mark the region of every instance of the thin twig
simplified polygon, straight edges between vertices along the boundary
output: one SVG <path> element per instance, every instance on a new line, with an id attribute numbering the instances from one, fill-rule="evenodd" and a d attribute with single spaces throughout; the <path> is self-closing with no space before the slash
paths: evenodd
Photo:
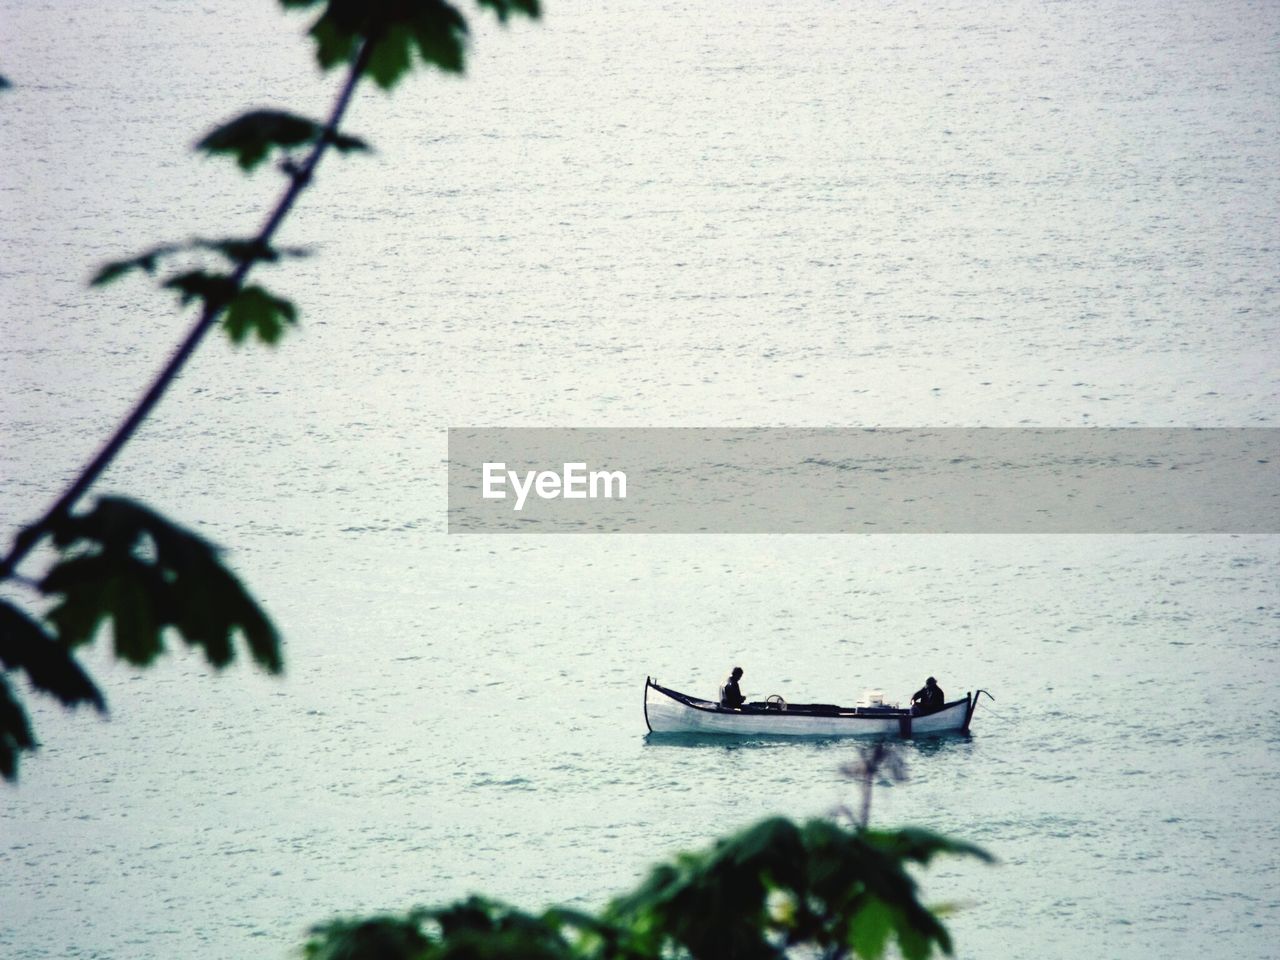
<path id="1" fill-rule="evenodd" d="M 230 296 L 206 302 L 198 319 L 155 380 L 113 435 L 67 490 L 39 520 L 19 532 L 9 553 L 0 564 L 0 581 L 13 577 L 20 562 L 59 521 L 69 515 L 74 506 L 136 432 L 184 367 L 185 363 L 220 317 L 227 304 L 242 287 L 256 260 L 250 257 L 241 261 L 230 277 Z M 289 171 L 289 184 L 250 246 L 254 250 L 265 250 L 302 191 L 306 189 L 320 160 L 334 138 L 369 59 L 373 42 L 366 38 L 351 65 L 323 130 L 302 165 Z"/>
<path id="2" fill-rule="evenodd" d="M 871 746 L 861 748 L 861 755 L 858 761 L 842 765 L 839 770 L 845 778 L 858 782 L 861 789 L 861 809 L 856 817 L 850 808 L 842 806 L 839 811 L 850 819 L 856 827 L 865 830 L 869 825 L 872 791 L 877 777 L 883 772 L 891 781 L 902 782 L 907 778 L 906 764 L 899 754 L 887 742 L 878 742 Z"/>

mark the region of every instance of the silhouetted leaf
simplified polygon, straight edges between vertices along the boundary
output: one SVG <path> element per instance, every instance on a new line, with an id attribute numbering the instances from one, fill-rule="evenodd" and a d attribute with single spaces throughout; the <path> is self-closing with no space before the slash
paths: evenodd
<path id="1" fill-rule="evenodd" d="M 680 855 L 674 864 L 656 869 L 634 895 L 614 903 L 606 917 L 626 926 L 655 933 L 650 948 L 658 953 L 677 946 L 697 958 L 728 956 L 765 959 L 783 956 L 769 938 L 766 903 L 771 887 L 802 888 L 805 854 L 800 831 L 789 821 L 775 817 L 719 842 L 709 853 Z"/>
<path id="2" fill-rule="evenodd" d="M 108 284 L 132 271 L 140 271 L 150 274 L 156 273 L 160 260 L 186 251 L 207 250 L 220 254 L 234 265 L 249 262 L 274 263 L 284 257 L 302 257 L 310 254 L 305 248 L 293 247 L 278 248 L 265 244 L 255 238 L 234 238 L 212 239 L 196 238 L 183 243 L 159 245 L 133 258 L 105 264 L 92 278 L 91 285 L 96 286 Z M 191 281 L 183 279 L 180 284 L 171 284 L 176 289 L 183 290 Z M 196 274 L 183 274 L 184 279 Z M 192 297 L 184 296 L 184 303 Z M 203 295 L 197 292 L 191 296 Z M 341 137 L 337 139 L 356 139 Z"/>
<path id="3" fill-rule="evenodd" d="M 0 75 L 0 90 L 6 90 L 12 88 L 12 84 L 4 76 Z"/>
<path id="4" fill-rule="evenodd" d="M 221 668 L 234 658 L 233 636 L 242 635 L 255 661 L 275 673 L 281 668 L 279 639 L 270 621 L 232 573 L 221 562 L 215 548 L 201 538 L 135 502 L 120 498 L 101 498 L 91 512 L 62 520 L 53 531 L 54 544 L 66 554 L 41 581 L 42 592 L 61 599 L 48 615 L 61 643 L 71 647 L 90 641 L 103 621 L 112 622 L 116 656 L 143 666 L 164 650 L 163 631 L 172 626 L 189 645 L 200 647 L 211 665 Z"/>
<path id="5" fill-rule="evenodd" d="M 464 70 L 468 24 L 455 6 L 442 0 L 329 0 L 309 31 L 316 43 L 317 60 L 324 69 L 353 62 L 366 38 L 373 46 L 369 53 L 368 73 L 381 88 L 390 89 L 413 68 L 416 59 L 450 73 L 460 73 Z M 480 0 L 479 7 L 491 9 L 504 24 L 514 13 L 536 18 L 540 15 L 540 4 L 535 0 Z M 319 4 L 321 0 L 280 0 L 285 8 L 309 8 Z"/>
<path id="6" fill-rule="evenodd" d="M 384 89 L 392 88 L 399 78 L 411 69 L 415 37 L 407 27 L 397 24 L 387 28 L 374 46 L 369 59 L 368 72 L 377 84 Z M 460 72 L 462 68 L 462 45 L 461 40 L 450 45 L 436 41 L 436 35 L 432 32 L 433 42 L 430 55 L 436 58 L 440 66 L 448 72 Z M 423 52 L 424 61 L 432 62 L 427 53 Z"/>
<path id="7" fill-rule="evenodd" d="M 123 276 L 138 266 L 135 262 L 125 261 L 118 261 L 105 264 L 94 276 L 89 283 L 93 286 L 105 285 Z"/>
<path id="8" fill-rule="evenodd" d="M 51 694 L 66 706 L 88 703 L 105 712 L 105 703 L 99 690 L 65 647 L 58 644 L 46 631 L 43 626 L 10 603 L 0 600 L 0 666 L 7 670 L 22 670 L 36 689 Z"/>
<path id="9" fill-rule="evenodd" d="M 254 262 L 276 262 L 282 253 L 256 239 L 247 239 L 197 240 L 195 245 L 220 253 L 233 263 Z"/>
<path id="10" fill-rule="evenodd" d="M 18 756 L 20 752 L 35 749 L 36 745 L 25 712 L 20 704 L 12 694 L 5 676 L 0 675 L 0 776 L 7 780 L 14 780 L 17 772 Z"/>
<path id="11" fill-rule="evenodd" d="M 130 555 L 108 553 L 70 558 L 57 564 L 40 585 L 47 594 L 62 595 L 63 599 L 48 615 L 63 643 L 72 647 L 91 641 L 103 620 L 112 620 L 115 655 L 133 665 L 148 666 L 163 650 L 161 608 L 165 602 L 163 579 L 154 567 Z"/>
<path id="12" fill-rule="evenodd" d="M 212 154 L 225 153 L 233 155 L 238 165 L 246 171 L 251 170 L 267 158 L 273 150 L 287 151 L 292 148 L 315 142 L 322 135 L 323 127 L 315 121 L 288 112 L 271 110 L 259 110 L 246 113 L 212 131 L 196 144 L 196 149 Z"/>
<path id="13" fill-rule="evenodd" d="M 310 255 L 310 251 L 300 247 L 274 247 L 263 243 L 256 238 L 225 238 L 220 240 L 198 239 L 191 241 L 190 247 L 210 250 L 219 253 L 232 263 L 255 262 L 274 263 L 285 257 L 301 258 Z"/>
<path id="14" fill-rule="evenodd" d="M 135 257 L 125 260 L 105 264 L 95 275 L 90 282 L 91 286 L 98 286 L 108 284 L 132 271 L 141 270 L 149 274 L 154 274 L 159 260 L 184 249 L 185 245 L 170 245 L 157 246 Z"/>
<path id="15" fill-rule="evenodd" d="M 336 920 L 314 927 L 311 932 L 312 938 L 304 948 L 304 956 L 309 960 L 404 960 L 418 960 L 431 945 L 419 928 L 419 919 L 413 914 L 406 917 L 375 917 L 353 920 Z"/>
<path id="16" fill-rule="evenodd" d="M 366 141 L 358 137 L 339 133 L 334 133 L 326 138 L 339 153 L 358 152 L 370 152 L 371 148 Z"/>
<path id="17" fill-rule="evenodd" d="M 227 304 L 237 291 L 229 275 L 213 274 L 200 270 L 194 270 L 170 277 L 161 286 L 178 291 L 181 303 L 185 305 L 195 299 L 203 300 L 208 308 L 216 310 Z"/>
<path id="18" fill-rule="evenodd" d="M 233 342 L 241 343 L 253 332 L 262 342 L 273 345 L 278 341 L 286 325 L 296 323 L 296 307 L 292 302 L 272 295 L 260 286 L 253 285 L 240 290 L 229 303 L 223 322 L 225 329 Z"/>
<path id="19" fill-rule="evenodd" d="M 532 19 L 538 19 L 541 14 L 541 8 L 538 0 L 477 0 L 479 7 L 493 10 L 501 22 L 506 23 L 514 12 L 523 14 Z"/>

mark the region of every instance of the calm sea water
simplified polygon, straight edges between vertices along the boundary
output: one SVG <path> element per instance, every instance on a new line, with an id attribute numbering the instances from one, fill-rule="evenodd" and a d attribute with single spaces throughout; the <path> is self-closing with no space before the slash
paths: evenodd
<path id="1" fill-rule="evenodd" d="M 932 672 L 950 694 L 988 687 L 971 739 L 906 744 L 911 780 L 876 793 L 875 822 L 923 824 L 988 846 L 1000 866 L 944 863 L 924 875 L 926 898 L 965 904 L 952 922 L 960 957 L 1271 957 L 1279 930 L 1280 537 L 447 537 L 444 532 L 445 428 L 452 425 L 671 426 L 1273 426 L 1278 402 L 1279 7 L 1260 3 L 664 4 L 554 3 L 543 26 L 480 27 L 467 80 L 420 77 L 392 97 L 366 91 L 349 124 L 379 152 L 328 163 L 284 237 L 316 252 L 264 278 L 303 307 L 302 327 L 273 352 L 210 342 L 101 488 L 143 497 L 221 543 L 287 634 L 287 676 L 271 680 L 241 664 L 217 679 L 184 650 L 145 673 L 89 656 L 113 706 L 109 723 L 39 705 L 34 717 L 45 746 L 0 801 L 0 954 L 10 958 L 286 957 L 316 920 L 485 892 L 526 905 L 597 905 L 632 885 L 652 861 L 768 814 L 820 815 L 852 796 L 836 770 L 854 751 L 842 743 L 648 743 L 640 708 L 644 675 L 705 696 L 740 662 L 749 694 L 848 701 L 872 685 L 904 698 Z M 188 149 L 211 125 L 253 105 L 321 112 L 335 81 L 315 75 L 300 28 L 269 3 L 3 1 L 0 195 L 0 519 L 7 531 L 37 513 L 97 445 L 186 322 L 142 281 L 89 293 L 83 283 L 99 263 L 168 239 L 251 232 L 278 183 L 269 171 L 245 180 Z"/>

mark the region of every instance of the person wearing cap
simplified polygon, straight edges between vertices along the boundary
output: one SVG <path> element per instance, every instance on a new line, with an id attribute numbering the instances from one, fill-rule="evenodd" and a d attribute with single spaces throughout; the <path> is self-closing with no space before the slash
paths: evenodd
<path id="1" fill-rule="evenodd" d="M 738 681 L 743 675 L 742 668 L 735 666 L 726 682 L 720 689 L 720 705 L 725 708 L 732 709 L 738 709 L 745 703 L 745 699 L 740 690 Z"/>
<path id="2" fill-rule="evenodd" d="M 920 715 L 931 713 L 941 709 L 945 703 L 945 696 L 943 690 L 938 686 L 935 678 L 931 676 L 927 678 L 926 685 L 913 695 L 911 701 L 913 714 Z"/>

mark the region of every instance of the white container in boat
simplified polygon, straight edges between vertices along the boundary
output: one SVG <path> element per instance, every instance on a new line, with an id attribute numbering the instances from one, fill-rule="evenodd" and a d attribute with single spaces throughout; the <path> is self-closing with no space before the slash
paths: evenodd
<path id="1" fill-rule="evenodd" d="M 864 692 L 862 703 L 859 705 L 873 707 L 884 706 L 884 692 L 880 690 L 869 689 Z"/>

